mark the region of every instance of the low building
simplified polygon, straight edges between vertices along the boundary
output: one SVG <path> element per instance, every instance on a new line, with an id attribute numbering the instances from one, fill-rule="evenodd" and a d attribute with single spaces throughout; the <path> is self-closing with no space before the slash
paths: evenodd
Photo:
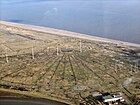
<path id="1" fill-rule="evenodd" d="M 104 93 L 103 95 L 102 93 L 102 98 L 104 103 L 113 103 L 114 104 L 115 103 L 124 102 L 124 101 L 123 97 L 119 94 L 113 93 Z"/>

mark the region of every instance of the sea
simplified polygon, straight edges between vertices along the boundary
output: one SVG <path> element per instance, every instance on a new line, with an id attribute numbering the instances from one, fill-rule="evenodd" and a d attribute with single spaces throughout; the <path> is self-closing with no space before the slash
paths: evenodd
<path id="1" fill-rule="evenodd" d="M 0 0 L 0 20 L 19 23 L 35 25 L 49 27 L 64 30 L 76 32 L 90 35 L 95 36 L 107 38 L 124 41 L 134 43 L 140 44 L 140 0 Z"/>

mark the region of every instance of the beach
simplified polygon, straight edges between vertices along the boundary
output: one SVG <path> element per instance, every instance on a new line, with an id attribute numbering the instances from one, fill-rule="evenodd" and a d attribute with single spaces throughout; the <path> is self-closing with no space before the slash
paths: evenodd
<path id="1" fill-rule="evenodd" d="M 72 32 L 68 31 L 60 30 L 52 28 L 37 26 L 25 24 L 14 23 L 12 22 L 0 21 L 0 24 L 9 25 L 7 26 L 17 27 L 30 30 L 42 32 L 56 35 L 65 36 L 73 37 L 78 38 L 90 40 L 95 41 L 103 42 L 107 43 L 111 43 L 116 44 L 120 46 L 133 46 L 140 47 L 140 44 L 138 44 L 126 42 L 121 41 L 117 40 L 110 39 L 98 37 L 84 34 Z"/>

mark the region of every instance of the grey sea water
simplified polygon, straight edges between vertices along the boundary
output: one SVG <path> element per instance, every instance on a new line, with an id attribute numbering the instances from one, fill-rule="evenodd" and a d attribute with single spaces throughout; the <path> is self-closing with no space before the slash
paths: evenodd
<path id="1" fill-rule="evenodd" d="M 96 36 L 114 39 L 124 41 L 136 43 L 140 44 L 140 0 L 0 0 L 0 20 L 8 21 L 13 22 L 29 24 L 35 25 L 44 26 L 60 29 L 77 32 Z"/>

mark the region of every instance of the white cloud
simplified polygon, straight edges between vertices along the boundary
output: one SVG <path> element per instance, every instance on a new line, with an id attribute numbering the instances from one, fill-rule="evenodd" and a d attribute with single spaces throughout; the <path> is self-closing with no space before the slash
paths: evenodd
<path id="1" fill-rule="evenodd" d="M 53 8 L 49 10 L 47 10 L 44 14 L 44 16 L 47 16 L 56 14 L 58 12 L 58 8 Z"/>
<path id="2" fill-rule="evenodd" d="M 53 8 L 53 9 L 56 13 L 58 10 L 58 8 Z"/>

